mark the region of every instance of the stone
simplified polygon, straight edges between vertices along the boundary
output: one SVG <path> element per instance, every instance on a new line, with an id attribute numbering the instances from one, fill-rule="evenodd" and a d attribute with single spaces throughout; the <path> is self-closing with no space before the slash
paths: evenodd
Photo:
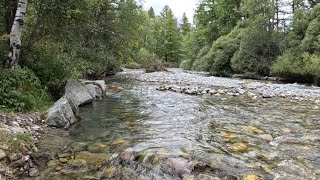
<path id="1" fill-rule="evenodd" d="M 20 153 L 14 153 L 12 154 L 11 154 L 8 156 L 11 162 L 12 161 L 16 161 L 22 158 L 24 156 Z"/>
<path id="2" fill-rule="evenodd" d="M 244 178 L 244 180 L 263 180 L 263 178 L 261 176 L 253 174 L 248 174 L 250 175 L 246 175 Z"/>
<path id="3" fill-rule="evenodd" d="M 4 176 L 5 176 L 6 172 L 6 169 L 0 168 L 0 178 L 1 180 L 1 175 Z"/>
<path id="4" fill-rule="evenodd" d="M 72 159 L 68 161 L 67 164 L 74 167 L 79 167 L 87 164 L 87 162 L 83 159 Z"/>
<path id="5" fill-rule="evenodd" d="M 102 90 L 102 89 L 97 86 L 94 85 L 96 93 L 96 97 L 100 99 L 101 98 L 105 95 L 104 94 Z"/>
<path id="6" fill-rule="evenodd" d="M 100 143 L 95 143 L 90 145 L 87 147 L 87 150 L 92 153 L 106 153 L 108 149 L 108 145 Z"/>
<path id="7" fill-rule="evenodd" d="M 3 133 L 9 133 L 9 134 L 13 133 L 12 130 L 11 130 L 8 128 L 0 128 L 0 132 Z"/>
<path id="8" fill-rule="evenodd" d="M 96 89 L 94 85 L 92 84 L 86 84 L 85 87 L 86 89 L 93 99 L 96 99 L 97 95 L 96 94 Z"/>
<path id="9" fill-rule="evenodd" d="M 23 167 L 28 160 L 30 160 L 30 156 L 28 155 L 26 156 L 25 156 L 18 160 L 13 162 L 11 165 L 13 167 Z"/>
<path id="10" fill-rule="evenodd" d="M 92 84 L 99 87 L 102 91 L 102 94 L 105 94 L 106 90 L 106 85 L 104 80 L 97 80 L 93 81 L 87 80 L 82 80 L 82 83 L 87 84 Z"/>
<path id="11" fill-rule="evenodd" d="M 53 168 L 59 166 L 61 164 L 59 160 L 50 160 L 47 164 L 47 165 L 49 168 Z"/>
<path id="12" fill-rule="evenodd" d="M 317 104 L 320 104 L 320 100 L 315 100 L 316 105 Z"/>
<path id="13" fill-rule="evenodd" d="M 185 175 L 191 175 L 191 172 L 193 168 L 193 163 L 187 160 L 188 159 L 178 158 L 169 158 L 166 163 L 168 165 L 169 165 L 178 176 L 183 177 Z"/>
<path id="14" fill-rule="evenodd" d="M 269 134 L 260 134 L 259 137 L 264 140 L 268 142 L 269 142 L 273 141 L 273 137 Z"/>
<path id="15" fill-rule="evenodd" d="M 102 177 L 110 178 L 111 177 L 115 174 L 117 170 L 115 166 L 109 166 L 111 167 L 107 167 L 103 170 Z"/>
<path id="16" fill-rule="evenodd" d="M 24 128 L 18 127 L 9 127 L 10 129 L 13 133 L 14 134 L 18 134 L 25 133 L 28 131 Z"/>
<path id="17" fill-rule="evenodd" d="M 263 134 L 266 133 L 262 130 L 256 127 L 250 126 L 248 126 L 248 130 L 250 134 Z"/>
<path id="18" fill-rule="evenodd" d="M 66 158 L 71 156 L 71 154 L 69 153 L 61 153 L 63 154 L 59 154 L 58 157 L 61 158 Z"/>
<path id="19" fill-rule="evenodd" d="M 231 149 L 232 151 L 241 153 L 246 151 L 248 148 L 248 146 L 246 144 L 242 143 L 235 143 L 231 145 Z"/>
<path id="20" fill-rule="evenodd" d="M 74 109 L 80 106 L 93 102 L 94 98 L 93 98 L 82 84 L 76 80 L 69 80 L 66 85 L 65 90 L 65 94 L 66 98 L 72 106 L 77 106 L 72 109 Z M 71 100 L 72 102 L 71 104 L 70 102 Z"/>
<path id="21" fill-rule="evenodd" d="M 109 91 L 111 92 L 118 93 L 123 91 L 124 89 L 121 87 L 113 85 L 109 85 L 108 88 Z"/>
<path id="22" fill-rule="evenodd" d="M 58 127 L 59 128 L 63 127 L 67 128 L 77 120 L 69 103 L 66 98 L 62 97 L 56 102 L 54 104 L 47 112 L 48 114 L 46 120 L 46 124 L 50 126 Z"/>
<path id="23" fill-rule="evenodd" d="M 87 143 L 81 142 L 76 142 L 70 145 L 72 149 L 73 152 L 78 152 L 86 150 L 87 146 Z"/>
<path id="24" fill-rule="evenodd" d="M 199 174 L 197 177 L 197 179 L 202 180 L 219 180 L 221 179 L 217 177 L 213 177 L 207 174 Z"/>
<path id="25" fill-rule="evenodd" d="M 67 163 L 68 161 L 68 159 L 64 158 L 59 158 L 59 161 L 62 163 Z"/>
<path id="26" fill-rule="evenodd" d="M 5 152 L 4 151 L 0 149 L 0 160 L 2 160 L 7 156 Z"/>
<path id="27" fill-rule="evenodd" d="M 292 130 L 288 128 L 282 128 L 281 131 L 286 134 L 290 134 Z"/>
<path id="28" fill-rule="evenodd" d="M 30 168 L 29 171 L 29 176 L 31 177 L 35 177 L 39 175 L 39 172 L 37 168 Z"/>
<path id="29" fill-rule="evenodd" d="M 85 160 L 88 164 L 98 166 L 100 166 L 106 162 L 110 157 L 110 156 L 104 153 L 92 153 L 87 151 L 83 151 L 76 154 L 75 159 L 80 159 Z"/>

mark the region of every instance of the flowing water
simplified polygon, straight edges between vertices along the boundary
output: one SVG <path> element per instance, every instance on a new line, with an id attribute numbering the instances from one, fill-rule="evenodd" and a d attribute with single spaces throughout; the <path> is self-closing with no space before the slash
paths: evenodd
<path id="1" fill-rule="evenodd" d="M 111 84 L 123 87 L 124 91 L 117 93 L 109 92 L 105 98 L 85 107 L 81 108 L 81 120 L 73 127 L 65 137 L 54 137 L 48 138 L 49 144 L 56 147 L 61 146 L 57 157 L 48 164 L 49 166 L 38 179 L 202 179 L 320 179 L 320 116 L 319 108 L 316 104 L 305 101 L 291 101 L 285 98 L 257 99 L 246 96 L 229 96 L 225 95 L 213 96 L 208 95 L 194 96 L 167 91 L 163 92 L 155 90 L 162 82 L 154 82 L 138 81 L 132 78 L 140 73 L 132 74 L 128 73 L 115 76 L 106 80 L 107 84 Z M 54 139 L 63 141 L 58 146 Z"/>

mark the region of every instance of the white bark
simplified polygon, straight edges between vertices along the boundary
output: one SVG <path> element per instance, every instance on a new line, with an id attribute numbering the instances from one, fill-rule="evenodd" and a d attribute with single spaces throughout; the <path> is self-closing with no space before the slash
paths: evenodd
<path id="1" fill-rule="evenodd" d="M 24 22 L 25 15 L 26 15 L 28 0 L 19 0 L 13 24 L 11 29 L 10 40 L 10 47 L 11 51 L 10 51 L 8 59 L 6 63 L 6 67 L 10 69 L 12 69 L 18 64 L 21 48 L 21 39 L 22 29 Z"/>

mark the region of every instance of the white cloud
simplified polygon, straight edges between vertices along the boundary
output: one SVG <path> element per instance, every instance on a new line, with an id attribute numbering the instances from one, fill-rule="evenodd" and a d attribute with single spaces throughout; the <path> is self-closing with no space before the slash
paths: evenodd
<path id="1" fill-rule="evenodd" d="M 156 14 L 159 15 L 162 9 L 165 5 L 168 5 L 173 11 L 176 17 L 180 20 L 184 12 L 186 13 L 188 18 L 190 22 L 192 22 L 195 8 L 198 1 L 199 0 L 145 0 L 145 2 L 143 5 L 144 9 L 148 10 L 151 6 L 154 8 Z"/>

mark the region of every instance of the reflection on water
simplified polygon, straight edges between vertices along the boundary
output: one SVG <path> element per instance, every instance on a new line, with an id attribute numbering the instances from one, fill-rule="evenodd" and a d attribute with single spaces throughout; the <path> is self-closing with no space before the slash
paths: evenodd
<path id="1" fill-rule="evenodd" d="M 97 143 L 106 144 L 109 148 L 107 154 L 111 155 L 129 149 L 134 152 L 136 161 L 145 164 L 146 158 L 155 165 L 158 160 L 156 155 L 162 154 L 158 158 L 180 157 L 200 161 L 206 164 L 209 168 L 197 168 L 201 173 L 196 173 L 197 167 L 191 174 L 198 179 L 206 174 L 215 174 L 218 169 L 225 179 L 242 178 L 249 174 L 255 174 L 266 179 L 281 177 L 300 179 L 308 178 L 313 179 L 320 176 L 320 113 L 317 106 L 306 102 L 292 103 L 285 99 L 254 100 L 245 96 L 234 97 L 214 96 L 191 96 L 177 93 L 156 91 L 156 84 L 141 82 L 134 82 L 122 77 L 116 77 L 108 80 L 110 83 L 124 87 L 125 91 L 118 93 L 109 93 L 107 97 L 81 109 L 82 120 L 71 129 L 69 140 L 71 144 L 75 142 L 83 142 L 87 144 Z M 159 170 L 139 171 L 139 174 L 146 174 L 155 179 L 173 179 L 173 176 L 168 177 Z M 111 174 L 119 170 L 110 165 L 106 170 Z M 73 174 L 63 173 L 67 177 L 75 175 Z M 117 176 L 110 176 L 111 179 L 117 179 Z M 179 161 L 181 167 L 184 161 Z M 91 173 L 95 176 L 96 172 Z"/>

